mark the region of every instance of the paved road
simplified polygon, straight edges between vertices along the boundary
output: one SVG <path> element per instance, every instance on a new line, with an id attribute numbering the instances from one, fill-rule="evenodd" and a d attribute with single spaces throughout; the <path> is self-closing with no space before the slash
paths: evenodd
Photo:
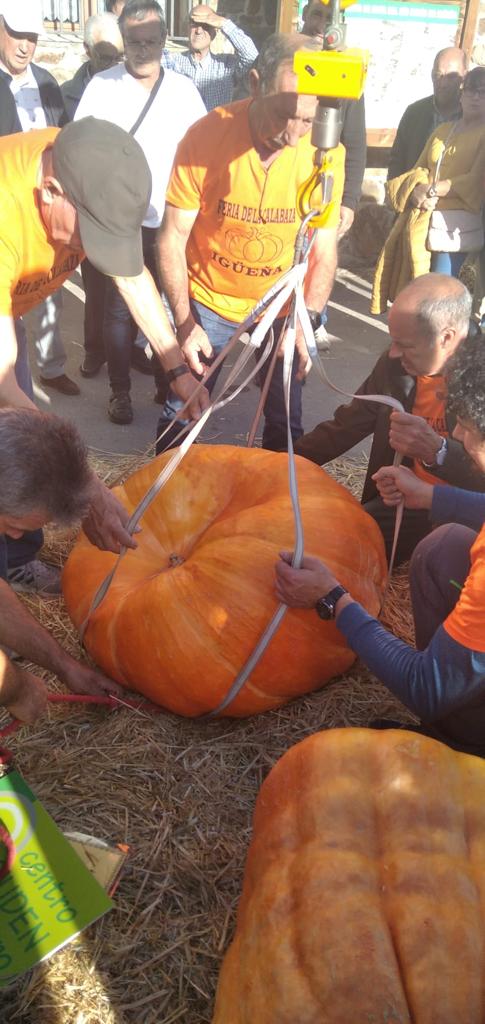
<path id="1" fill-rule="evenodd" d="M 135 416 L 132 425 L 120 426 L 110 423 L 107 414 L 109 388 L 106 367 L 93 380 L 83 380 L 78 371 L 83 355 L 83 293 L 81 276 L 77 271 L 64 288 L 64 309 L 61 322 L 62 334 L 68 358 L 67 371 L 81 386 L 80 397 L 68 397 L 43 389 L 36 383 L 36 399 L 40 408 L 49 409 L 74 420 L 88 445 L 100 451 L 129 454 L 144 451 L 154 438 L 159 408 L 154 402 L 154 379 L 132 371 L 132 394 Z M 370 289 L 369 282 L 343 269 L 339 272 L 330 303 L 328 330 L 335 337 L 325 361 L 330 378 L 343 390 L 352 391 L 364 378 L 389 341 L 384 318 L 371 317 L 368 312 Z M 209 420 L 200 439 L 214 442 L 244 444 L 256 408 L 259 392 L 256 385 L 252 384 L 234 402 Z M 315 374 L 311 372 L 304 388 L 304 425 L 307 430 L 323 419 L 330 417 L 342 399 L 321 383 Z M 38 376 L 33 352 L 30 359 L 34 377 Z M 361 445 L 355 449 L 356 455 L 366 447 Z"/>

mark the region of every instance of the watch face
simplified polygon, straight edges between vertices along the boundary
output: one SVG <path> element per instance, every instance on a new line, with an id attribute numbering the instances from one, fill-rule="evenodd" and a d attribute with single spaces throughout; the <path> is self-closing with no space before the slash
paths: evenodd
<path id="1" fill-rule="evenodd" d="M 346 589 L 339 584 L 328 593 L 319 599 L 315 605 L 315 609 L 320 618 L 324 620 L 329 620 L 335 618 L 335 607 L 340 597 L 347 593 Z"/>
<path id="2" fill-rule="evenodd" d="M 334 613 L 334 608 L 333 604 L 329 603 L 325 597 L 321 597 L 317 602 L 315 606 L 317 613 L 321 619 L 325 620 L 329 620 L 333 617 Z"/>

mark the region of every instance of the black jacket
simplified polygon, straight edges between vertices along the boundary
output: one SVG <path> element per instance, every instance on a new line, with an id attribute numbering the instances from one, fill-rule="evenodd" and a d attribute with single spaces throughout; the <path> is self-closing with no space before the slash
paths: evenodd
<path id="1" fill-rule="evenodd" d="M 380 467 L 392 464 L 395 453 L 389 442 L 389 420 L 392 409 L 381 403 L 364 402 L 355 399 L 348 404 L 340 406 L 336 411 L 333 419 L 320 423 L 310 432 L 301 437 L 295 445 L 295 452 L 320 465 L 340 456 L 368 436 L 373 435 L 369 464 L 361 498 L 363 504 L 377 496 L 378 492 L 372 476 Z M 379 359 L 368 377 L 358 389 L 357 394 L 378 394 L 391 395 L 400 401 L 407 412 L 412 412 L 416 388 L 415 378 L 404 373 L 400 360 L 391 358 L 386 351 Z M 453 440 L 451 435 L 456 423 L 455 418 L 447 412 L 446 419 L 449 436 L 447 456 L 442 467 L 433 468 L 433 475 L 443 481 L 463 489 L 481 492 L 485 492 L 485 477 L 477 469 L 468 456 L 460 442 Z M 404 464 L 412 465 L 411 460 L 404 460 Z"/>
<path id="2" fill-rule="evenodd" d="M 429 137 L 435 129 L 435 116 L 434 97 L 431 95 L 415 102 L 406 108 L 400 121 L 391 151 L 388 170 L 388 180 L 393 179 L 405 173 L 415 166 L 420 155 Z M 454 118 L 450 117 L 448 120 L 458 119 L 461 115 L 458 110 Z"/>
<path id="3" fill-rule="evenodd" d="M 365 108 L 364 95 L 358 101 L 346 100 L 342 101 L 343 126 L 341 136 L 341 141 L 346 148 L 345 169 L 345 180 L 342 205 L 355 210 L 360 198 L 366 163 L 366 139 Z"/>
<path id="4" fill-rule="evenodd" d="M 78 106 L 82 96 L 86 88 L 92 77 L 89 60 L 83 63 L 78 69 L 72 79 L 64 83 L 61 87 L 61 92 L 65 107 L 67 118 L 70 122 L 73 120 Z"/>
<path id="5" fill-rule="evenodd" d="M 2 79 L 0 79 L 0 136 L 5 136 L 13 134 L 18 131 L 18 118 L 16 104 L 8 84 Z"/>
<path id="6" fill-rule="evenodd" d="M 61 127 L 68 122 L 60 87 L 52 75 L 47 71 L 32 62 L 31 68 L 39 89 L 41 101 L 46 118 L 47 126 Z M 12 77 L 0 68 L 0 79 L 9 86 Z M 16 110 L 16 120 L 13 132 L 19 132 L 23 130 Z M 2 107 L 3 105 L 3 89 L 2 91 Z"/>

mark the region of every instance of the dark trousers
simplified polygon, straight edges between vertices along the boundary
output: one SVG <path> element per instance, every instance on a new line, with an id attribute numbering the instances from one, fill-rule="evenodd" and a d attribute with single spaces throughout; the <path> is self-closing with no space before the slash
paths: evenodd
<path id="1" fill-rule="evenodd" d="M 425 649 L 436 631 L 454 608 L 460 595 L 460 591 L 470 571 L 470 550 L 477 536 L 476 532 L 467 527 L 456 524 L 447 524 L 434 529 L 417 547 L 412 558 L 410 568 L 410 587 L 417 648 L 421 650 Z"/>
<path id="2" fill-rule="evenodd" d="M 432 526 L 427 512 L 420 510 L 405 509 L 403 515 L 396 552 L 395 566 L 410 559 L 417 544 L 430 533 Z M 385 505 L 380 497 L 376 497 L 363 504 L 363 509 L 374 518 L 378 525 L 384 538 L 387 560 L 390 561 L 396 516 L 395 509 Z"/>
<path id="3" fill-rule="evenodd" d="M 104 326 L 103 333 L 108 365 L 108 371 L 112 392 L 130 391 L 130 371 L 132 351 L 137 332 L 137 327 L 124 300 L 112 279 L 106 277 L 106 293 L 104 311 Z M 142 227 L 143 252 L 145 265 L 153 276 L 157 289 L 161 293 L 161 284 L 156 263 L 155 246 L 157 230 L 153 228 Z M 158 357 L 154 354 L 154 375 L 157 388 L 165 387 L 165 375 Z"/>
<path id="4" fill-rule="evenodd" d="M 287 451 L 287 428 L 283 381 L 283 359 L 278 358 L 275 367 L 264 406 L 264 423 L 262 443 L 263 448 L 275 451 Z M 233 334 L 237 326 L 234 322 L 226 320 L 199 302 L 191 301 L 191 309 L 194 317 L 206 332 L 213 347 L 214 355 L 218 354 Z M 298 361 L 295 355 L 292 372 L 290 400 L 290 424 L 293 442 L 303 435 L 302 416 L 302 382 L 296 379 Z M 157 431 L 157 437 L 167 428 L 184 405 L 170 389 L 159 420 Z M 171 447 L 184 421 L 177 421 L 157 446 L 157 454 Z M 284 322 L 282 318 L 275 321 L 274 325 L 275 344 L 277 344 Z M 206 383 L 210 394 L 214 388 L 222 365 Z M 260 385 L 264 382 L 268 368 L 267 362 L 260 373 Z"/>
<path id="5" fill-rule="evenodd" d="M 7 579 L 7 568 L 16 568 L 25 564 L 35 558 L 43 543 L 43 533 L 41 529 L 33 531 L 26 531 L 21 538 L 15 540 L 5 535 L 0 535 L 0 579 Z M 15 371 L 17 382 L 22 391 L 33 400 L 33 391 L 28 356 L 27 342 L 25 330 L 17 331 L 17 356 Z"/>
<path id="6" fill-rule="evenodd" d="M 93 354 L 101 360 L 105 359 L 105 351 L 103 331 L 107 277 L 99 271 L 85 258 L 81 264 L 81 271 L 85 294 L 84 323 L 84 346 L 87 354 Z"/>

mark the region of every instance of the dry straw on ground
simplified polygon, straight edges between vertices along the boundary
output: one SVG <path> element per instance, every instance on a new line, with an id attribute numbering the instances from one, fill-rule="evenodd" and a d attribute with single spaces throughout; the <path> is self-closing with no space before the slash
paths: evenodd
<path id="1" fill-rule="evenodd" d="M 289 747 L 320 728 L 363 725 L 375 717 L 393 717 L 410 722 L 410 716 L 358 662 L 345 677 L 277 711 L 248 720 L 199 723 L 165 714 L 150 718 L 126 710 L 110 712 L 100 709 L 52 706 L 47 719 L 18 733 L 9 743 L 21 771 L 60 827 L 130 844 L 131 855 L 115 898 L 115 909 L 62 952 L 1 993 L 1 1024 L 202 1024 L 210 1023 L 214 993 L 222 956 L 232 934 L 257 791 L 272 765 Z M 75 656 L 81 652 L 61 600 L 41 602 L 29 599 L 29 607 Z M 384 618 L 399 635 L 411 640 L 412 631 L 406 574 L 400 571 L 392 584 Z M 347 486 L 360 489 L 365 464 L 339 459 L 331 470 Z M 49 537 L 49 550 L 54 561 L 64 558 L 70 539 Z M 96 465 L 109 480 L 120 471 L 117 460 L 97 457 Z"/>

